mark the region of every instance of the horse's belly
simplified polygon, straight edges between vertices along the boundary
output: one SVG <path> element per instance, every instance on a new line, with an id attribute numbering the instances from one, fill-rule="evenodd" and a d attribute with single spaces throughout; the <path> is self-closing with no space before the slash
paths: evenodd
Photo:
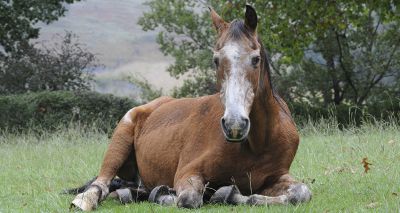
<path id="1" fill-rule="evenodd" d="M 135 142 L 135 147 L 136 159 L 139 170 L 139 173 L 146 188 L 153 188 L 159 185 L 166 185 L 173 187 L 174 178 L 179 160 L 180 151 L 182 146 L 176 138 L 176 135 L 173 134 L 175 128 L 171 128 L 159 129 L 155 132 L 151 132 L 140 137 Z"/>

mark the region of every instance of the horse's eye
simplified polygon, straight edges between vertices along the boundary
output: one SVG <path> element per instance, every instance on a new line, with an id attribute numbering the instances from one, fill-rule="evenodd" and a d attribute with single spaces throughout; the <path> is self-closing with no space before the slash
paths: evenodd
<path id="1" fill-rule="evenodd" d="M 260 60 L 260 56 L 256 56 L 252 58 L 251 61 L 252 66 L 256 67 Z"/>
<path id="2" fill-rule="evenodd" d="M 214 57 L 214 58 L 213 60 L 215 65 L 218 69 L 219 63 L 219 58 L 215 57 Z"/>

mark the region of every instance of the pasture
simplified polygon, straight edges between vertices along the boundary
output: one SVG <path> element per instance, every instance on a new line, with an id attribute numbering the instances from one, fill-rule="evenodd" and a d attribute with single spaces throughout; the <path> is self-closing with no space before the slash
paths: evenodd
<path id="1" fill-rule="evenodd" d="M 313 192 L 312 202 L 297 206 L 277 206 L 263 207 L 207 205 L 193 212 L 337 212 L 341 211 L 354 212 L 394 212 L 400 210 L 400 142 L 400 129 L 398 125 L 382 123 L 339 131 L 332 122 L 322 122 L 317 124 L 308 124 L 301 128 L 301 143 L 294 162 L 291 168 L 291 173 L 298 179 L 308 184 Z M 94 130 L 90 131 L 84 131 L 77 128 L 63 128 L 53 133 L 44 132 L 39 136 L 33 133 L 13 134 L 6 132 L 0 133 L 0 187 L 2 191 L 0 195 L 0 212 L 68 212 L 69 202 L 73 199 L 73 195 L 63 195 L 59 193 L 65 188 L 78 186 L 96 175 L 97 173 L 109 140 L 106 134 Z M 184 212 L 188 210 L 159 206 L 155 204 L 145 203 L 121 205 L 115 200 L 108 199 L 100 205 L 99 212 Z M 367 156 L 370 170 L 366 173 L 362 161 Z"/>

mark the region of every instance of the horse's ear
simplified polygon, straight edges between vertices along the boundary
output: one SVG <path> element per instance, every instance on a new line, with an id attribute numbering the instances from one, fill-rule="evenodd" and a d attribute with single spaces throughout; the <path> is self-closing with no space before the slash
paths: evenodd
<path id="1" fill-rule="evenodd" d="M 245 26 L 250 30 L 253 32 L 256 32 L 257 24 L 258 18 L 257 20 L 257 15 L 255 9 L 251 6 L 247 4 L 246 4 L 245 21 Z"/>
<path id="2" fill-rule="evenodd" d="M 209 7 L 211 17 L 213 24 L 215 28 L 219 34 L 221 33 L 224 28 L 225 30 L 225 28 L 227 24 L 215 11 L 213 8 Z"/>

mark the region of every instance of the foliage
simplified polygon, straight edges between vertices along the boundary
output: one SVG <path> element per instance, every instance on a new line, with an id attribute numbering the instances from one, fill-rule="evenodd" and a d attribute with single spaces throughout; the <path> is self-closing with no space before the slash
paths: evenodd
<path id="1" fill-rule="evenodd" d="M 311 106 L 310 104 L 302 102 L 289 102 L 288 105 L 297 124 L 301 126 L 309 122 L 315 122 L 321 119 L 329 120 L 330 119 L 334 119 L 340 127 L 353 126 L 359 126 L 365 123 L 369 123 L 377 121 L 388 121 L 390 120 L 400 122 L 400 98 L 394 98 L 386 97 L 386 99 L 370 103 L 368 105 L 361 107 L 345 104 L 337 105 L 331 104 L 327 106 Z"/>
<path id="2" fill-rule="evenodd" d="M 49 1 L 43 0 L 0 0 L 0 47 L 3 47 L 5 52 L 9 52 L 18 48 L 21 43 L 26 43 L 31 39 L 39 37 L 39 27 L 35 26 L 36 23 L 43 22 L 49 24 L 65 14 L 66 10 L 66 5 L 80 0 L 53 0 Z M 2 54 L 0 50 L 0 57 Z"/>
<path id="3" fill-rule="evenodd" d="M 70 32 L 66 32 L 63 38 L 58 34 L 60 42 L 53 45 L 43 45 L 39 48 L 32 44 L 26 43 L 21 44 L 19 48 L 10 52 L 8 55 L 0 59 L 0 94 L 10 94 L 21 93 L 29 91 L 33 92 L 45 90 L 85 90 L 90 89 L 91 71 L 99 66 L 95 55 L 89 51 L 79 42 L 78 37 Z"/>
<path id="4" fill-rule="evenodd" d="M 315 22 L 306 25 L 313 33 L 314 38 L 305 51 L 305 55 L 299 66 L 293 66 L 294 70 L 283 78 L 291 77 L 292 81 L 283 87 L 293 92 L 288 95 L 291 99 L 308 97 L 315 103 L 320 105 L 350 103 L 358 106 L 367 105 L 371 98 L 380 97 L 379 93 L 385 91 L 393 96 L 398 96 L 400 91 L 397 83 L 400 79 L 400 12 L 398 3 L 391 1 L 367 1 L 362 3 L 349 1 L 336 1 L 335 3 L 329 2 L 318 3 L 310 10 L 320 15 L 309 14 L 310 7 L 297 17 L 293 14 L 287 14 L 299 20 L 309 19 Z"/>
<path id="5" fill-rule="evenodd" d="M 158 89 L 154 88 L 154 86 L 150 84 L 147 80 L 142 77 L 137 77 L 131 76 L 127 79 L 131 82 L 137 86 L 140 87 L 141 91 L 141 93 L 140 98 L 142 99 L 141 102 L 148 102 L 153 100 L 161 96 L 162 96 L 162 89 Z"/>
<path id="6" fill-rule="evenodd" d="M 0 96 L 0 121 L 0 130 L 8 129 L 12 131 L 20 131 L 28 129 L 32 127 L 37 130 L 45 129 L 52 130 L 60 126 L 72 124 L 79 124 L 82 128 L 89 127 L 95 127 L 108 132 L 112 132 L 120 118 L 130 109 L 138 104 L 130 99 L 84 91 L 78 92 L 59 91 L 55 92 L 46 92 L 36 93 L 28 93 L 17 95 Z"/>
<path id="7" fill-rule="evenodd" d="M 209 70 L 199 70 L 193 78 L 185 79 L 182 86 L 180 88 L 176 87 L 174 88 L 172 96 L 175 97 L 197 97 L 215 93 L 216 89 L 216 85 L 215 78 L 211 77 L 214 74 Z"/>
<path id="8" fill-rule="evenodd" d="M 271 0 L 267 1 L 255 0 L 250 1 L 238 0 L 231 0 L 224 2 L 213 0 L 206 1 L 184 0 L 150 0 L 148 4 L 151 10 L 145 13 L 139 22 L 144 30 L 152 30 L 159 29 L 158 42 L 162 52 L 175 58 L 175 62 L 168 70 L 172 76 L 179 77 L 188 72 L 192 73 L 193 79 L 187 81 L 181 91 L 174 93 L 179 96 L 187 96 L 191 94 L 202 95 L 215 90 L 206 86 L 198 87 L 204 79 L 204 73 L 209 73 L 206 78 L 215 79 L 212 69 L 211 57 L 215 33 L 212 29 L 207 6 L 212 6 L 225 20 L 230 21 L 234 18 L 243 17 L 244 5 L 248 2 L 256 8 L 259 19 L 258 32 L 264 44 L 273 57 L 274 77 L 277 86 L 285 98 L 298 102 L 306 102 L 321 106 L 326 106 L 332 103 L 337 104 L 354 104 L 360 106 L 366 104 L 370 99 L 379 98 L 378 94 L 383 90 L 387 91 L 391 95 L 399 95 L 400 69 L 400 6 L 397 1 L 392 0 L 376 1 L 303 1 L 299 0 L 289 1 Z"/>

